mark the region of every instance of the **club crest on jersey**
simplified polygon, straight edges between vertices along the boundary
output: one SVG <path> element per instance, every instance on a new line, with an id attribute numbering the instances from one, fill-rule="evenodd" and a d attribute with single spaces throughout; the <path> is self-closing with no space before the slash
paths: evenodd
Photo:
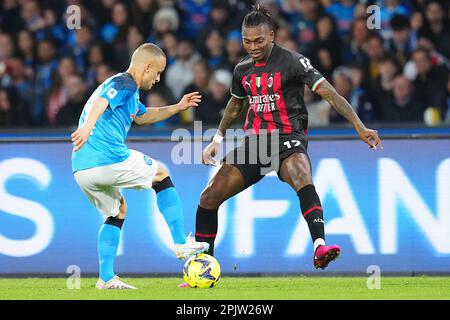
<path id="1" fill-rule="evenodd" d="M 147 165 L 151 166 L 152 164 L 152 160 L 149 156 L 145 155 L 144 156 L 144 161 L 145 161 Z"/>
<path id="2" fill-rule="evenodd" d="M 268 79 L 268 86 L 270 89 L 273 85 L 273 76 L 271 75 Z"/>

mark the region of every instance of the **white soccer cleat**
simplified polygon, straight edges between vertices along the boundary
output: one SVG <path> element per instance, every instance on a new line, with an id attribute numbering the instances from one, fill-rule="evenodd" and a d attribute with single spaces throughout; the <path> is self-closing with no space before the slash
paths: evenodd
<path id="1" fill-rule="evenodd" d="M 209 249 L 209 244 L 205 242 L 196 242 L 194 238 L 189 235 L 186 240 L 186 243 L 182 244 L 175 244 L 174 248 L 174 252 L 176 256 L 179 260 L 182 260 L 194 255 L 201 253 Z"/>
<path id="2" fill-rule="evenodd" d="M 106 282 L 99 278 L 96 284 L 96 289 L 103 290 L 120 290 L 137 289 L 137 288 L 132 286 L 125 283 L 116 275 L 114 278 Z"/>

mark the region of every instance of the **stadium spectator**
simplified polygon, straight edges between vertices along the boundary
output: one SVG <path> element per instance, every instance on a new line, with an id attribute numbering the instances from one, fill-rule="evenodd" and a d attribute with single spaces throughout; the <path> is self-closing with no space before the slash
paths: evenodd
<path id="1" fill-rule="evenodd" d="M 409 22 L 408 18 L 402 15 L 394 15 L 391 21 L 391 26 L 393 31 L 392 38 L 388 42 L 388 50 L 391 55 L 395 56 L 398 61 L 403 65 L 410 59 L 413 50 L 412 41 L 410 34 Z"/>
<path id="2" fill-rule="evenodd" d="M 348 39 L 350 34 L 352 21 L 353 21 L 355 8 L 355 0 L 340 0 L 331 3 L 325 10 L 334 17 L 337 22 L 337 25 L 340 36 L 344 39 Z"/>
<path id="3" fill-rule="evenodd" d="M 47 97 L 49 91 L 52 85 L 52 75 L 58 64 L 58 60 L 56 58 L 56 51 L 54 43 L 49 40 L 44 40 L 38 43 L 37 53 L 38 62 L 36 66 L 35 89 L 34 87 L 36 99 L 34 104 L 31 109 L 31 119 L 33 124 L 40 125 L 44 123 L 44 103 Z"/>
<path id="4" fill-rule="evenodd" d="M 13 57 L 15 50 L 15 46 L 13 40 L 11 36 L 5 33 L 0 33 L 0 63 L 5 63 L 10 59 Z"/>
<path id="5" fill-rule="evenodd" d="M 368 65 L 368 72 L 369 80 L 371 83 L 375 82 L 379 75 L 379 64 L 385 57 L 384 43 L 382 37 L 376 34 L 372 34 L 369 38 L 367 42 L 367 55 L 369 58 Z"/>
<path id="6" fill-rule="evenodd" d="M 289 23 L 292 28 L 291 32 L 294 39 L 301 44 L 301 48 L 302 52 L 306 52 L 309 48 L 316 38 L 315 28 L 315 24 L 320 13 L 320 5 L 318 1 L 312 0 L 299 0 L 294 2 L 295 11 L 289 14 Z"/>
<path id="7" fill-rule="evenodd" d="M 112 59 L 113 52 L 111 47 L 106 44 L 96 43 L 90 47 L 88 58 L 88 67 L 85 78 L 88 88 L 91 88 L 93 86 L 97 87 L 96 76 L 96 70 L 99 65 L 103 63 L 110 64 L 110 66 L 113 62 L 113 57 Z"/>
<path id="8" fill-rule="evenodd" d="M 433 43 L 436 50 L 442 53 L 448 58 L 450 58 L 450 23 L 448 17 L 446 16 L 444 8 L 440 2 L 434 0 L 429 2 L 426 6 L 425 15 L 426 19 L 424 25 L 419 32 L 419 36 L 423 36 L 430 39 Z"/>
<path id="9" fill-rule="evenodd" d="M 115 51 L 116 55 L 116 60 L 118 65 L 118 69 L 122 70 L 126 70 L 128 66 L 130 60 L 133 53 L 144 41 L 144 35 L 142 34 L 137 26 L 132 25 L 128 27 L 128 32 L 126 40 L 126 45 L 118 46 Z"/>
<path id="10" fill-rule="evenodd" d="M 367 84 L 364 82 L 366 69 L 362 66 L 357 64 L 352 64 L 350 68 L 352 84 L 352 88 L 349 101 L 362 121 L 370 123 L 375 121 L 379 118 L 377 104 L 374 97 L 367 88 Z"/>
<path id="11" fill-rule="evenodd" d="M 423 121 L 424 104 L 421 99 L 414 94 L 414 86 L 407 78 L 402 75 L 398 75 L 394 80 L 393 87 L 393 94 L 388 103 L 384 103 L 380 106 L 381 116 L 381 120 L 385 122 L 414 122 Z"/>
<path id="12" fill-rule="evenodd" d="M 351 38 L 350 43 L 342 48 L 341 57 L 341 62 L 345 65 L 352 63 L 356 63 L 363 64 L 367 63 L 368 59 L 365 49 L 367 45 L 367 40 L 369 36 L 369 31 L 366 25 L 366 18 L 358 18 L 353 22 L 351 30 Z"/>
<path id="13" fill-rule="evenodd" d="M 22 4 L 20 17 L 22 18 L 27 29 L 33 32 L 36 32 L 45 27 L 45 21 L 41 15 L 40 12 L 41 9 L 38 2 L 34 0 L 25 0 Z"/>
<path id="14" fill-rule="evenodd" d="M 400 15 L 409 16 L 410 12 L 409 8 L 402 4 L 400 0 L 378 0 L 377 2 L 381 9 L 380 15 L 381 21 L 381 35 L 385 40 L 389 40 L 392 36 L 392 32 L 391 23 L 392 17 L 396 15 Z"/>
<path id="15" fill-rule="evenodd" d="M 17 92 L 14 88 L 0 88 L 0 127 L 11 127 L 24 126 L 28 124 L 27 117 L 28 116 L 27 107 L 24 102 L 20 98 Z"/>
<path id="16" fill-rule="evenodd" d="M 170 32 L 167 32 L 163 34 L 161 38 L 162 44 L 161 46 L 164 51 L 166 55 L 167 63 L 167 67 L 171 66 L 176 59 L 177 45 L 177 38 L 175 34 Z"/>
<path id="17" fill-rule="evenodd" d="M 434 107 L 440 109 L 441 113 L 445 111 L 446 82 L 448 74 L 448 71 L 445 67 L 437 65 L 433 65 L 429 50 L 419 47 L 413 52 L 413 59 L 417 72 L 417 77 L 414 81 L 414 84 L 417 90 L 420 94 L 425 103 L 426 107 Z"/>
<path id="18" fill-rule="evenodd" d="M 350 97 L 353 89 L 352 82 L 351 72 L 349 68 L 345 67 L 339 67 L 333 72 L 332 79 L 332 83 L 338 93 L 348 101 L 350 101 Z M 330 117 L 330 123 L 342 123 L 347 120 L 341 116 L 334 108 L 332 108 L 329 115 Z"/>
<path id="19" fill-rule="evenodd" d="M 77 120 L 82 111 L 87 98 L 87 87 L 83 81 L 79 76 L 75 75 L 69 75 L 64 81 L 64 90 L 67 94 L 67 98 L 65 103 L 58 111 L 55 118 L 56 118 L 55 124 L 63 126 L 72 126 L 77 125 Z"/>
<path id="20" fill-rule="evenodd" d="M 91 94 L 97 87 L 99 85 L 105 81 L 107 79 L 117 73 L 115 69 L 114 71 L 109 65 L 102 63 L 96 67 L 96 84 L 88 90 Z"/>
<path id="21" fill-rule="evenodd" d="M 67 29 L 62 26 L 58 21 L 56 16 L 56 12 L 52 9 L 46 8 L 43 12 L 43 24 L 41 28 L 36 32 L 36 39 L 41 40 L 47 38 L 51 38 L 55 40 L 60 47 L 65 46 L 67 39 Z"/>
<path id="22" fill-rule="evenodd" d="M 225 40 L 221 33 L 218 29 L 211 30 L 206 39 L 206 50 L 204 54 L 203 54 L 207 60 L 210 68 L 214 70 L 224 66 L 227 62 L 226 57 L 225 44 Z"/>
<path id="23" fill-rule="evenodd" d="M 121 46 L 120 45 L 126 42 L 127 30 L 128 23 L 129 17 L 128 10 L 124 3 L 120 2 L 116 2 L 112 7 L 111 14 L 111 22 L 104 25 L 101 30 L 101 37 L 104 42 L 117 45 Z"/>
<path id="24" fill-rule="evenodd" d="M 232 74 L 228 70 L 220 69 L 215 71 L 214 71 L 209 82 L 209 94 L 204 94 L 202 104 L 197 108 L 195 110 L 195 119 L 201 121 L 205 124 L 215 124 L 219 122 L 222 116 L 224 110 L 228 102 L 232 78 Z"/>
<path id="25" fill-rule="evenodd" d="M 353 68 L 347 67 L 340 67 L 336 68 L 332 75 L 332 81 L 336 91 L 348 101 L 351 102 L 351 105 L 360 118 L 368 122 L 374 121 L 377 117 L 377 111 L 374 103 L 369 94 L 367 94 L 363 88 L 363 82 L 361 78 L 364 73 L 364 69 L 358 66 L 353 66 Z M 329 113 L 330 123 L 340 123 L 345 121 L 345 118 L 338 114 L 334 108 L 331 108 Z"/>
<path id="26" fill-rule="evenodd" d="M 234 30 L 228 34 L 226 45 L 226 51 L 227 59 L 225 65 L 231 72 L 234 68 L 245 55 L 242 44 L 242 39 L 241 34 L 239 30 Z"/>
<path id="27" fill-rule="evenodd" d="M 75 61 L 77 72 L 81 74 L 85 74 L 88 57 L 89 51 L 92 41 L 92 33 L 90 29 L 86 26 L 81 26 L 81 28 L 76 31 L 76 40 L 75 45 L 70 48 L 68 53 L 73 56 Z"/>
<path id="28" fill-rule="evenodd" d="M 423 27 L 424 21 L 424 16 L 422 12 L 420 11 L 414 11 L 410 17 L 409 19 L 410 31 L 410 35 L 411 45 L 414 49 L 417 45 L 417 41 L 418 35 L 419 30 Z"/>
<path id="29" fill-rule="evenodd" d="M 377 105 L 383 105 L 388 103 L 391 98 L 394 84 L 394 80 L 398 74 L 399 75 L 401 70 L 399 62 L 391 57 L 387 57 L 380 62 L 379 67 L 380 74 L 378 79 L 373 85 L 372 90 L 373 96 L 376 97 Z"/>
<path id="30" fill-rule="evenodd" d="M 119 0 L 102 0 L 98 1 L 87 1 L 84 3 L 86 6 L 87 11 L 89 11 L 95 18 L 98 23 L 98 27 L 100 28 L 107 24 L 111 21 L 112 10 L 114 6 L 118 1 Z"/>
<path id="31" fill-rule="evenodd" d="M 283 42 L 292 39 L 292 36 L 290 30 L 288 26 L 280 26 L 277 30 L 275 34 L 275 42 L 280 45 L 283 46 Z"/>
<path id="32" fill-rule="evenodd" d="M 198 92 L 204 97 L 209 94 L 209 83 L 211 72 L 207 61 L 203 60 L 199 60 L 194 64 L 193 69 L 193 82 L 187 86 L 182 95 L 192 92 Z M 189 109 L 179 113 L 182 123 L 191 123 L 194 119 L 194 109 Z"/>
<path id="33" fill-rule="evenodd" d="M 131 6 L 131 18 L 132 24 L 138 27 L 141 34 L 146 35 L 152 30 L 152 26 L 155 13 L 158 11 L 159 7 L 157 0 L 133 0 Z"/>
<path id="34" fill-rule="evenodd" d="M 210 10 L 211 6 L 209 0 L 185 0 L 180 2 L 180 8 L 182 12 L 181 17 L 181 25 L 184 36 L 190 39 L 195 39 L 195 38 L 202 27 L 208 20 L 208 14 Z"/>
<path id="35" fill-rule="evenodd" d="M 161 7 L 155 15 L 153 21 L 153 30 L 147 41 L 151 41 L 157 43 L 161 40 L 162 35 L 169 33 L 177 33 L 180 23 L 178 15 L 175 9 L 171 7 Z"/>
<path id="36" fill-rule="evenodd" d="M 330 53 L 339 53 L 330 55 L 331 60 L 332 60 L 331 64 L 335 66 L 340 63 L 341 42 L 334 19 L 330 14 L 324 14 L 319 17 L 316 25 L 317 27 L 317 37 L 315 41 L 311 44 L 310 49 L 305 52 L 306 56 L 310 57 L 314 65 L 316 65 L 317 60 L 321 60 L 317 54 L 320 49 L 325 50 Z M 332 69 L 330 73 L 332 73 Z"/>
<path id="37" fill-rule="evenodd" d="M 299 52 L 300 51 L 299 47 L 295 41 L 291 39 L 289 40 L 288 40 L 284 43 L 284 47 L 295 52 Z"/>
<path id="38" fill-rule="evenodd" d="M 45 109 L 46 113 L 46 123 L 52 125 L 56 124 L 56 116 L 61 108 L 66 104 L 67 98 L 67 87 L 64 85 L 68 78 L 76 74 L 75 64 L 72 58 L 68 57 L 63 57 L 59 62 L 58 67 L 56 71 L 52 76 L 52 85 L 49 91 L 46 107 Z"/>
<path id="39" fill-rule="evenodd" d="M 221 0 L 213 0 L 211 4 L 211 8 L 209 14 L 209 18 L 207 22 L 203 25 L 199 32 L 196 36 L 196 46 L 201 51 L 207 50 L 204 46 L 210 34 L 211 30 L 218 30 L 222 34 L 228 34 L 232 30 L 233 26 L 230 22 L 230 7 L 227 1 Z"/>
<path id="40" fill-rule="evenodd" d="M 10 0 L 8 1 L 2 1 L 1 5 L 0 10 L 2 17 L 0 20 L 0 30 L 4 30 L 2 31 L 9 34 L 16 34 L 25 27 L 23 20 L 20 18 L 21 10 L 21 4 L 16 0 Z"/>
<path id="41" fill-rule="evenodd" d="M 167 87 L 171 90 L 175 98 L 175 99 L 179 99 L 187 85 L 188 85 L 192 82 L 193 76 L 192 68 L 196 61 L 198 61 L 200 57 L 194 50 L 192 43 L 186 40 L 183 40 L 178 43 L 177 50 L 177 57 L 174 63 L 167 69 L 165 82 Z"/>
<path id="42" fill-rule="evenodd" d="M 30 107 L 35 99 L 34 94 L 32 79 L 27 73 L 27 68 L 22 60 L 17 58 L 10 59 L 11 73 L 11 82 L 10 86 L 15 89 L 19 96 L 22 101 L 18 103 L 23 103 L 27 113 L 29 112 Z M 28 114 L 25 117 L 28 122 L 29 120 Z"/>
<path id="43" fill-rule="evenodd" d="M 27 69 L 26 70 L 27 75 L 32 76 L 34 73 L 34 69 L 36 61 L 36 52 L 35 41 L 33 36 L 29 30 L 23 30 L 18 33 L 17 40 L 17 54 L 24 62 Z M 4 47 L 0 45 L 0 48 Z"/>
<path id="44" fill-rule="evenodd" d="M 333 59 L 333 55 L 328 47 L 318 47 L 315 51 L 316 53 L 312 55 L 313 59 L 313 64 L 322 75 L 327 79 L 331 79 L 332 75 L 333 72 L 336 66 L 335 60 Z"/>

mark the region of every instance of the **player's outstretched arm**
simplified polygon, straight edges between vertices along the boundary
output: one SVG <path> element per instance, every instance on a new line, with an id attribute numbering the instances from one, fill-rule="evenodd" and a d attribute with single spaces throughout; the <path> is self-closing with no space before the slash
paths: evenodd
<path id="1" fill-rule="evenodd" d="M 179 103 L 172 105 L 157 108 L 153 107 L 147 108 L 147 111 L 142 115 L 135 117 L 134 121 L 140 125 L 144 125 L 158 122 L 166 119 L 174 115 L 191 107 L 197 107 L 201 100 L 201 95 L 199 95 L 199 92 L 193 92 L 183 96 Z"/>
<path id="2" fill-rule="evenodd" d="M 107 108 L 109 103 L 106 99 L 101 97 L 97 97 L 92 103 L 92 107 L 88 108 L 83 125 L 79 127 L 76 131 L 72 133 L 71 137 L 74 147 L 74 152 L 78 151 L 87 141 L 97 121 Z"/>
<path id="3" fill-rule="evenodd" d="M 328 81 L 325 81 L 314 91 L 319 95 L 327 101 L 329 102 L 331 106 L 335 108 L 337 112 L 348 120 L 353 125 L 361 139 L 368 144 L 369 147 L 376 149 L 378 144 L 382 150 L 383 147 L 377 131 L 365 127 L 365 126 L 360 119 L 346 99 L 339 94 L 335 89 Z"/>
<path id="4" fill-rule="evenodd" d="M 245 99 L 240 99 L 232 96 L 228 102 L 225 111 L 223 115 L 216 134 L 212 142 L 203 150 L 202 157 L 202 162 L 207 165 L 212 165 L 216 166 L 218 164 L 214 157 L 218 151 L 218 147 L 225 134 L 226 131 L 230 126 L 239 116 L 247 100 Z"/>

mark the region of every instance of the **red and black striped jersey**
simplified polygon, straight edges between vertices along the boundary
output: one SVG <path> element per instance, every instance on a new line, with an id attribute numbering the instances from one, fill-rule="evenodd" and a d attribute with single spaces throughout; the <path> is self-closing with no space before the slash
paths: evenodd
<path id="1" fill-rule="evenodd" d="M 236 65 L 234 72 L 231 93 L 235 98 L 248 99 L 249 105 L 245 123 L 244 130 L 257 134 L 264 129 L 269 132 L 278 129 L 280 134 L 306 133 L 307 129 L 308 114 L 303 97 L 305 84 L 314 91 L 325 79 L 316 69 L 312 67 L 309 59 L 300 54 L 274 44 L 268 60 L 264 63 L 255 63 L 249 55 Z"/>

